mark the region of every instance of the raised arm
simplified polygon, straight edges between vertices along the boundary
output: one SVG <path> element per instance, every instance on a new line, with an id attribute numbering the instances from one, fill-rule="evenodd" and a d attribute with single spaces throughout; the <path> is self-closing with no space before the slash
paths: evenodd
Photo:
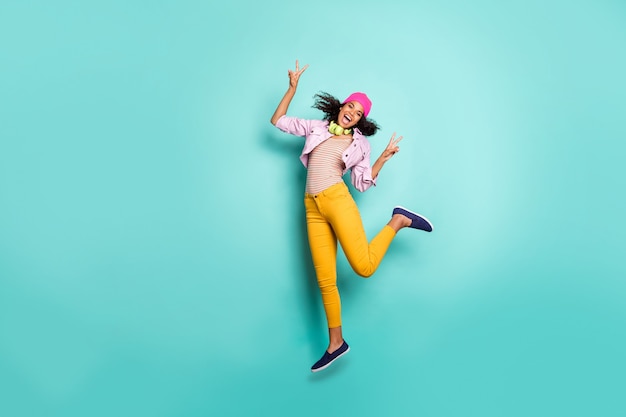
<path id="1" fill-rule="evenodd" d="M 298 60 L 296 60 L 296 66 L 295 71 L 288 70 L 289 82 L 289 86 L 286 93 L 281 100 L 273 115 L 271 119 L 271 122 L 274 126 L 281 117 L 286 114 L 290 103 L 295 94 L 297 87 L 300 75 L 308 68 L 308 64 L 301 69 L 300 70 Z"/>

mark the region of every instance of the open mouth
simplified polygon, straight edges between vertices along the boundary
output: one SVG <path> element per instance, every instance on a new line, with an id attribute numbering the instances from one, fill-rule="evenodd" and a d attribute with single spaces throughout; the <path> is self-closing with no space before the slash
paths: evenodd
<path id="1" fill-rule="evenodd" d="M 352 119 L 348 115 L 344 115 L 343 118 L 344 123 L 348 124 L 351 123 Z"/>

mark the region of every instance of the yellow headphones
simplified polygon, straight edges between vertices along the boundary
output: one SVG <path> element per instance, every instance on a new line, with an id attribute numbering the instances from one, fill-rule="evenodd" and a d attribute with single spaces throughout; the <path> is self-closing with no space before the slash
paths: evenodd
<path id="1" fill-rule="evenodd" d="M 352 129 L 345 129 L 343 128 L 333 121 L 331 121 L 328 129 L 330 133 L 332 133 L 335 135 L 346 135 L 350 134 L 351 130 Z"/>

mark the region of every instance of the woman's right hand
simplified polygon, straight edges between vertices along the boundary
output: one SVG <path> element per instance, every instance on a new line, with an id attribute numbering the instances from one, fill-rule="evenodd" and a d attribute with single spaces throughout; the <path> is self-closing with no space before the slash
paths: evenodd
<path id="1" fill-rule="evenodd" d="M 296 62 L 296 66 L 295 71 L 289 70 L 288 69 L 288 74 L 290 82 L 290 87 L 296 90 L 300 75 L 307 69 L 309 65 L 305 65 L 301 70 L 299 67 L 299 63 L 297 59 Z"/>
<path id="2" fill-rule="evenodd" d="M 271 122 L 274 126 L 282 116 L 286 114 L 290 103 L 295 94 L 300 75 L 308 68 L 308 64 L 301 69 L 300 70 L 298 60 L 296 60 L 296 66 L 295 71 L 289 70 L 288 71 L 289 78 L 290 82 L 289 87 L 281 100 L 274 113 L 271 119 Z"/>

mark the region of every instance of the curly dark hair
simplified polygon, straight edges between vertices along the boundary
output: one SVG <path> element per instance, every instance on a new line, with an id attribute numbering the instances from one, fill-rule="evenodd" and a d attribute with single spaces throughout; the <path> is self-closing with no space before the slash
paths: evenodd
<path id="1" fill-rule="evenodd" d="M 326 92 L 321 92 L 314 95 L 315 102 L 312 107 L 320 110 L 325 113 L 324 120 L 333 121 L 337 121 L 337 120 L 342 104 L 337 98 Z M 362 117 L 356 125 L 355 127 L 365 136 L 371 136 L 375 134 L 380 127 L 374 120 Z"/>

